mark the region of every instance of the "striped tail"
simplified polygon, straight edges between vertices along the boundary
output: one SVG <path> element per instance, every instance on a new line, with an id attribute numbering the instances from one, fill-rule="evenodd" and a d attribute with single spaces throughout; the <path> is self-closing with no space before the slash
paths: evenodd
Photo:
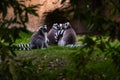
<path id="1" fill-rule="evenodd" d="M 24 50 L 28 51 L 31 50 L 30 44 L 19 44 L 15 45 L 16 47 L 15 51 L 16 50 Z"/>
<path id="2" fill-rule="evenodd" d="M 62 29 L 60 30 L 59 30 L 56 32 L 54 37 L 56 42 L 58 42 L 61 37 L 63 36 L 64 30 Z"/>
<path id="3" fill-rule="evenodd" d="M 83 47 L 87 44 L 69 44 L 65 46 L 68 47 L 73 48 L 78 47 Z"/>

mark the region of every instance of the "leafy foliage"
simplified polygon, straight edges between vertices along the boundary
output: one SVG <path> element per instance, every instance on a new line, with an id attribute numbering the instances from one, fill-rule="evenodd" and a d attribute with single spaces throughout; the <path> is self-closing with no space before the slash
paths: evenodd
<path id="1" fill-rule="evenodd" d="M 120 12 L 120 8 L 119 4 L 120 4 L 119 0 L 96 0 L 98 1 L 94 0 L 70 0 L 71 6 L 73 6 L 73 10 L 70 11 L 74 11 L 74 19 L 80 19 L 81 22 L 90 30 L 92 34 L 98 34 L 110 36 L 111 41 L 112 40 L 117 39 L 119 39 L 120 31 L 120 20 L 119 22 L 120 14 L 119 16 Z M 62 0 L 62 2 L 64 2 L 67 0 Z"/>
<path id="2" fill-rule="evenodd" d="M 36 8 L 39 6 L 37 5 L 30 6 L 28 7 L 24 5 L 24 1 L 20 0 L 22 1 L 14 0 L 1 0 L 0 3 L 1 7 L 0 8 L 0 15 L 1 13 L 0 18 L 0 80 L 17 80 L 17 75 L 16 77 L 17 72 L 15 70 L 16 67 L 15 66 L 14 61 L 15 63 L 14 58 L 16 55 L 14 51 L 12 49 L 13 46 L 11 45 L 17 40 L 15 39 L 19 38 L 19 32 L 21 31 L 28 32 L 26 31 L 26 27 L 25 23 L 28 22 L 29 18 L 28 20 L 28 14 L 32 14 L 33 15 L 38 16 L 36 12 Z M 11 13 L 13 10 L 13 16 L 8 16 L 9 13 L 8 10 L 11 10 Z M 8 78 L 13 77 L 10 79 Z"/>
<path id="3" fill-rule="evenodd" d="M 109 42 L 108 43 L 108 39 L 107 37 L 103 37 L 103 35 L 100 39 L 100 36 L 98 36 L 94 37 L 94 38 L 90 36 L 86 36 L 85 39 L 83 39 L 87 45 L 83 47 L 78 50 L 73 54 L 70 56 L 72 56 L 72 60 L 74 64 L 75 69 L 75 73 L 73 73 L 77 75 L 71 77 L 73 77 L 73 78 L 77 77 L 77 79 L 76 80 L 82 79 L 83 80 L 89 79 L 90 80 L 111 80 L 113 79 L 118 80 L 120 78 L 119 75 L 120 74 L 119 71 L 120 68 L 117 61 L 119 61 L 118 56 L 119 58 L 119 53 L 118 46 L 120 45 L 119 41 Z M 92 42 L 93 43 L 91 46 L 89 42 Z"/>
<path id="4" fill-rule="evenodd" d="M 98 75 L 95 71 L 95 75 L 94 72 L 89 72 L 89 70 L 85 67 L 88 66 L 90 60 L 90 64 L 92 62 L 91 59 L 91 55 L 95 55 L 99 54 L 103 55 L 108 58 L 109 57 L 111 58 L 110 65 L 113 65 L 114 68 L 116 68 L 116 71 L 120 69 L 119 62 L 119 56 L 120 56 L 119 52 L 120 48 L 119 49 L 120 41 L 119 43 L 120 39 L 119 37 L 120 33 L 120 20 L 119 22 L 120 16 L 120 5 L 119 7 L 120 2 L 119 0 L 115 1 L 117 0 L 70 0 L 71 5 L 73 6 L 74 14 L 74 19 L 80 19 L 80 20 L 91 32 L 92 36 L 94 35 L 95 39 L 91 38 L 91 35 L 87 35 L 83 41 L 83 43 L 84 43 L 88 44 L 83 48 L 77 51 L 76 53 L 77 53 L 74 57 L 73 61 L 75 62 L 76 72 L 77 76 L 74 77 L 78 77 L 83 80 L 86 80 L 86 78 L 92 80 L 100 80 L 102 79 L 107 80 L 111 79 L 110 80 L 114 79 L 117 80 L 119 79 L 118 75 L 117 77 L 114 76 L 119 74 L 120 73 L 118 72 L 115 73 L 119 73 L 111 76 L 109 76 L 111 72 L 106 73 L 106 71 L 102 71 L 104 72 L 102 73 L 98 71 Z M 101 63 L 99 66 L 100 67 L 103 69 L 103 66 Z M 118 43 L 114 45 L 112 44 L 115 42 L 117 41 Z M 91 67 L 90 70 L 94 70 L 95 68 Z M 103 65 L 105 66 L 107 65 L 108 66 L 109 64 L 105 63 L 106 65 Z M 95 66 L 97 71 L 98 70 L 100 69 L 97 69 L 97 66 Z M 65 0 L 62 0 L 62 2 L 65 2 Z M 106 76 L 101 76 L 105 74 Z M 97 56 L 94 57 L 97 58 Z M 103 62 L 105 62 L 104 60 Z"/>

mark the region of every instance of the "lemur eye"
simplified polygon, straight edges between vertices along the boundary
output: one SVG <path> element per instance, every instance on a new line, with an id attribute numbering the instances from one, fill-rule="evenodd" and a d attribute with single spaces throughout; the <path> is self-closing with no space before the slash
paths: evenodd
<path id="1" fill-rule="evenodd" d="M 44 29 L 47 30 L 47 25 L 44 25 Z"/>
<path id="2" fill-rule="evenodd" d="M 42 30 L 45 32 L 47 32 L 47 27 L 43 27 Z"/>

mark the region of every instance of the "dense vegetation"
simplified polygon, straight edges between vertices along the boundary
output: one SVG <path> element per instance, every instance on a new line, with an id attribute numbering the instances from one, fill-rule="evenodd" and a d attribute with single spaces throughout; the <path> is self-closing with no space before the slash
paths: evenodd
<path id="1" fill-rule="evenodd" d="M 102 80 L 100 79 L 107 80 L 111 80 L 116 79 L 114 80 L 119 80 L 119 75 L 120 75 L 119 71 L 119 67 L 115 60 L 119 60 L 117 56 L 113 56 L 114 53 L 119 54 L 119 50 L 118 50 L 117 46 L 120 45 L 119 41 L 117 40 L 113 42 L 105 44 L 103 50 L 100 45 L 101 41 L 94 36 L 94 37 L 92 36 L 88 38 L 87 36 L 78 36 L 79 43 L 82 43 L 85 39 L 83 38 L 92 39 L 90 43 L 94 44 L 92 45 L 90 44 L 84 47 L 72 48 L 68 47 L 50 46 L 47 49 L 43 50 L 38 50 L 40 49 L 29 51 L 16 51 L 17 55 L 14 60 L 15 60 L 13 69 L 15 69 L 15 72 L 13 73 L 18 73 L 13 75 L 17 77 L 17 80 L 21 79 L 36 80 L 59 80 L 63 79 L 70 80 L 77 80 L 81 79 L 84 80 L 88 79 L 93 80 Z M 29 37 L 31 34 L 30 32 L 29 35 L 24 33 L 19 34 L 22 36 L 26 36 L 26 38 L 22 37 L 22 39 L 18 39 L 17 38 L 16 44 L 17 44 L 22 40 L 22 43 L 28 43 L 29 39 Z M 105 43 L 107 41 L 108 37 L 104 37 L 102 42 L 104 42 Z"/>
<path id="2" fill-rule="evenodd" d="M 25 30 L 26 25 L 24 24 L 29 20 L 28 15 L 28 14 L 32 14 L 36 16 L 37 16 L 35 8 L 37 8 L 37 6 L 31 6 L 27 7 L 21 2 L 19 2 L 15 0 L 2 0 L 0 3 L 1 7 L 0 8 L 0 12 L 2 16 L 0 19 L 0 80 L 114 80 L 120 80 L 120 63 L 119 65 L 120 59 L 120 41 L 119 43 L 120 37 L 119 39 L 120 31 L 120 22 L 114 19 L 117 18 L 115 17 L 119 18 L 120 10 L 120 0 L 103 0 L 105 1 L 99 0 L 71 0 L 71 5 L 75 8 L 71 11 L 74 11 L 75 19 L 80 19 L 90 30 L 93 34 L 98 34 L 96 35 L 88 35 L 79 38 L 79 42 L 88 44 L 86 46 L 77 48 L 59 47 L 57 46 L 49 47 L 45 50 L 41 50 L 23 51 L 15 51 L 15 52 L 10 48 L 15 47 L 11 44 L 16 44 L 20 42 L 22 39 L 23 43 L 27 43 L 29 42 L 25 40 L 28 40 L 31 35 L 31 33 L 27 33 Z M 14 17 L 13 17 L 9 19 L 6 18 L 7 14 L 7 8 L 11 6 L 14 10 Z M 13 25 L 10 24 L 15 24 L 19 25 L 23 27 L 23 28 L 18 29 Z M 23 36 L 25 34 L 26 38 L 17 39 L 20 37 L 19 34 Z M 7 27 L 11 26 L 14 28 L 9 28 Z M 21 32 L 22 31 L 26 32 L 26 34 Z M 63 4 L 65 0 L 62 1 Z M 14 33 L 17 31 L 19 33 Z"/>

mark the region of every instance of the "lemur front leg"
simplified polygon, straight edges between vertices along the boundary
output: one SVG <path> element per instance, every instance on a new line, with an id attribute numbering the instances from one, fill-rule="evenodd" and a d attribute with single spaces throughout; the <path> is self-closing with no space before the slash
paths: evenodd
<path id="1" fill-rule="evenodd" d="M 44 35 L 45 39 L 45 46 L 48 47 L 49 40 L 47 36 L 47 31 Z"/>

